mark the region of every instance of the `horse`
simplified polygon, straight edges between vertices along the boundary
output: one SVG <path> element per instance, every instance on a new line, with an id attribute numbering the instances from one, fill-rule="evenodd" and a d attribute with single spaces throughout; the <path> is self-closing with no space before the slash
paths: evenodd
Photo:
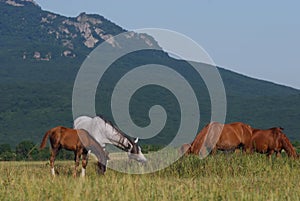
<path id="1" fill-rule="evenodd" d="M 190 147 L 186 152 L 188 154 L 192 154 L 199 155 L 201 152 L 201 156 L 205 156 L 209 154 L 210 150 L 212 154 L 215 154 L 217 150 L 226 151 L 235 151 L 241 148 L 248 153 L 251 152 L 251 146 L 252 130 L 250 126 L 246 124 L 239 122 L 232 123 L 228 124 L 222 124 L 218 122 L 211 122 L 204 127 L 195 138 Z"/>
<path id="2" fill-rule="evenodd" d="M 88 160 L 88 153 L 92 151 L 96 156 L 98 160 L 97 164 L 98 164 L 98 174 L 104 174 L 106 170 L 106 165 L 109 158 L 107 153 L 98 144 L 85 130 L 66 128 L 67 127 L 58 126 L 47 131 L 44 136 L 39 149 L 43 149 L 46 145 L 47 140 L 49 136 L 51 147 L 51 153 L 50 160 L 51 174 L 55 177 L 54 162 L 56 157 L 61 149 L 63 148 L 70 151 L 73 151 L 75 155 L 75 167 L 73 175 L 75 178 L 77 173 L 77 168 L 79 165 L 80 158 L 82 154 L 82 170 L 81 174 L 84 178 Z"/>
<path id="3" fill-rule="evenodd" d="M 119 129 L 115 126 L 109 121 L 105 119 L 101 116 L 96 116 L 92 118 L 87 116 L 80 116 L 74 120 L 74 129 L 83 129 L 87 131 L 96 141 L 104 150 L 106 145 L 107 144 L 111 144 L 124 151 L 128 153 L 129 159 L 133 159 L 139 162 L 143 163 L 148 162 L 141 150 L 140 146 L 138 146 L 138 137 L 134 140 L 129 138 Z"/>
<path id="4" fill-rule="evenodd" d="M 283 128 L 279 127 L 276 127 L 264 130 L 260 129 L 253 129 L 253 133 L 252 140 L 253 151 L 266 154 L 269 158 L 271 157 L 274 152 L 278 158 L 281 156 L 281 152 L 283 149 L 287 153 L 289 157 L 296 158 L 297 154 L 293 146 L 290 141 L 287 137 L 283 132 Z"/>

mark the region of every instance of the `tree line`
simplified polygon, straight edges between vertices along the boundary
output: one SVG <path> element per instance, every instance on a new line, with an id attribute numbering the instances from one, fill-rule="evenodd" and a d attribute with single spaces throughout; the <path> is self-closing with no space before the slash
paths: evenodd
<path id="1" fill-rule="evenodd" d="M 37 144 L 31 141 L 22 141 L 14 148 L 11 147 L 10 144 L 0 144 L 0 161 L 31 161 L 48 160 L 50 155 L 50 148 L 41 150 L 39 148 L 39 144 Z M 73 159 L 74 157 L 73 153 L 65 150 L 62 150 L 58 157 L 58 159 Z"/>
<path id="2" fill-rule="evenodd" d="M 35 161 L 48 160 L 50 156 L 50 147 L 40 150 L 39 147 L 40 144 L 37 144 L 31 141 L 26 140 L 21 142 L 17 144 L 15 148 L 12 148 L 10 144 L 0 144 L 0 161 Z M 59 153 L 56 159 L 61 160 L 73 160 L 74 158 L 74 153 L 63 149 Z M 161 145 L 142 145 L 142 147 L 143 153 L 147 153 L 150 151 L 156 151 L 164 147 Z"/>

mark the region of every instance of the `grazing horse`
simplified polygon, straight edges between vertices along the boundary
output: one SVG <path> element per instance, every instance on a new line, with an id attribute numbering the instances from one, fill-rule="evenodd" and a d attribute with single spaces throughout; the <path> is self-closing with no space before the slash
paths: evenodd
<path id="1" fill-rule="evenodd" d="M 88 154 L 91 150 L 96 156 L 98 160 L 98 173 L 104 174 L 106 170 L 106 164 L 108 159 L 108 155 L 97 143 L 85 130 L 77 130 L 60 126 L 48 130 L 43 138 L 42 143 L 41 141 L 40 149 L 43 149 L 46 145 L 48 137 L 49 137 L 51 145 L 51 151 L 50 162 L 51 172 L 53 176 L 55 175 L 54 166 L 54 162 L 57 155 L 62 148 L 69 150 L 74 152 L 75 156 L 74 161 L 75 159 L 75 167 L 74 171 L 73 176 L 76 177 L 77 169 L 81 155 L 82 155 L 82 175 L 84 178 L 86 168 L 88 161 Z M 97 152 L 94 151 L 96 148 Z"/>
<path id="2" fill-rule="evenodd" d="M 269 158 L 271 157 L 273 153 L 276 153 L 276 156 L 279 157 L 282 150 L 285 150 L 289 157 L 291 157 L 296 158 L 297 156 L 296 151 L 287 137 L 283 132 L 283 128 L 277 127 L 273 128 L 272 128 L 265 130 L 257 129 L 253 129 L 253 133 L 252 140 L 253 150 L 260 153 L 266 153 Z"/>
<path id="3" fill-rule="evenodd" d="M 100 146 L 104 149 L 106 144 L 111 144 L 128 153 L 128 157 L 135 160 L 139 162 L 145 163 L 147 160 L 141 150 L 140 146 L 137 145 L 138 139 L 137 137 L 134 141 L 127 137 L 115 126 L 110 122 L 106 120 L 101 116 L 97 116 L 92 118 L 87 116 L 80 116 L 74 120 L 74 129 L 84 129 L 97 141 Z"/>
<path id="4" fill-rule="evenodd" d="M 252 130 L 250 126 L 246 124 L 239 122 L 228 124 L 222 124 L 217 122 L 213 122 L 206 125 L 199 133 L 191 144 L 190 148 L 185 152 L 188 154 L 190 153 L 198 155 L 201 153 L 201 156 L 206 156 L 211 149 L 213 154 L 218 150 L 225 151 L 233 151 L 242 147 L 244 151 L 251 152 L 251 144 Z M 207 153 L 207 149 L 209 150 Z"/>

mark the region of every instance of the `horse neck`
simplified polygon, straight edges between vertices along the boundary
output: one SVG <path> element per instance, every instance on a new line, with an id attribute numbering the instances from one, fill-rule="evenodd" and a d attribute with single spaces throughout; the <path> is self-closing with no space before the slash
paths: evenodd
<path id="1" fill-rule="evenodd" d="M 197 155 L 201 152 L 206 152 L 206 148 L 211 149 L 213 149 L 213 145 L 212 143 L 216 140 L 212 139 L 214 138 L 213 132 L 212 132 L 214 129 L 223 128 L 223 125 L 222 125 L 217 122 L 213 122 L 208 124 L 200 131 L 200 132 L 196 137 L 194 141 L 192 142 L 190 150 L 192 151 L 190 152 Z M 221 130 L 220 131 L 221 133 Z"/>
<path id="2" fill-rule="evenodd" d="M 209 125 L 206 125 L 199 133 L 191 144 L 190 148 L 189 148 L 191 153 L 198 155 L 202 146 L 204 142 L 204 140 L 206 136 Z"/>
<path id="3" fill-rule="evenodd" d="M 296 157 L 297 154 L 296 153 L 294 148 L 288 139 L 285 134 L 281 134 L 281 138 L 280 136 L 282 143 L 283 149 L 287 152 L 288 156 Z"/>

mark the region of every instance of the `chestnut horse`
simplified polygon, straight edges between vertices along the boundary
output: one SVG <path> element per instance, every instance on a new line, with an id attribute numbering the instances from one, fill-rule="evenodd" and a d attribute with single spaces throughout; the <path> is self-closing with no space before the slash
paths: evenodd
<path id="1" fill-rule="evenodd" d="M 54 166 L 54 162 L 57 155 L 62 148 L 69 150 L 74 152 L 75 156 L 74 161 L 75 159 L 75 167 L 74 171 L 73 176 L 76 177 L 77 169 L 81 155 L 82 155 L 82 175 L 84 178 L 86 168 L 88 161 L 88 154 L 91 150 L 96 156 L 98 160 L 98 173 L 104 174 L 106 170 L 106 164 L 108 159 L 108 155 L 98 143 L 84 130 L 78 129 L 79 130 L 59 126 L 54 128 L 53 128 L 46 132 L 40 145 L 40 149 L 43 149 L 46 145 L 47 140 L 49 136 L 51 147 L 51 151 L 50 162 L 51 172 L 54 177 L 55 175 Z"/>
<path id="2" fill-rule="evenodd" d="M 201 151 L 201 157 L 208 155 L 211 149 L 213 154 L 218 150 L 225 151 L 233 151 L 242 147 L 244 151 L 251 152 L 251 144 L 252 130 L 250 126 L 246 124 L 239 122 L 228 124 L 222 124 L 217 122 L 213 122 L 206 125 L 199 133 L 191 144 L 189 149 L 187 148 L 186 154 L 191 154 L 189 153 L 199 155 Z M 182 148 L 183 150 L 188 145 L 183 145 Z"/>
<path id="3" fill-rule="evenodd" d="M 287 137 L 283 132 L 283 128 L 277 127 L 273 128 L 272 128 L 265 130 L 257 129 L 253 129 L 253 133 L 252 140 L 253 150 L 258 152 L 261 153 L 266 153 L 268 157 L 271 157 L 273 153 L 276 153 L 276 156 L 279 157 L 282 150 L 285 150 L 289 157 L 291 157 L 296 158 L 297 156 L 296 151 Z"/>

